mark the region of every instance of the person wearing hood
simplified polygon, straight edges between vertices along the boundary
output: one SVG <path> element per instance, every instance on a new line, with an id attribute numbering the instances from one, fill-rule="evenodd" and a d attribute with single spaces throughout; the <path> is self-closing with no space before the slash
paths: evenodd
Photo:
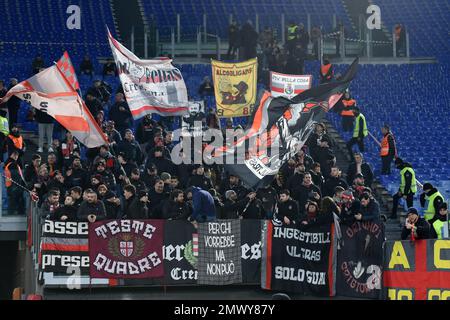
<path id="1" fill-rule="evenodd" d="M 423 186 L 423 192 L 420 196 L 420 203 L 422 208 L 424 208 L 424 218 L 428 221 L 434 218 L 435 214 L 438 213 L 439 209 L 444 202 L 444 198 L 440 192 L 430 183 L 425 183 Z"/>
<path id="2" fill-rule="evenodd" d="M 195 221 L 199 223 L 204 222 L 214 221 L 217 219 L 216 210 L 214 202 L 214 199 L 210 193 L 198 187 L 190 187 L 187 191 L 187 198 L 192 198 L 193 209 L 191 217 L 188 219 L 191 221 Z"/>
<path id="3" fill-rule="evenodd" d="M 17 161 L 21 161 L 21 159 L 26 149 L 25 142 L 25 141 L 21 135 L 18 126 L 14 124 L 11 129 L 10 133 L 7 137 L 6 143 L 7 145 L 8 153 L 8 157 L 13 151 L 17 151 L 19 154 L 19 160 Z"/>
<path id="4" fill-rule="evenodd" d="M 263 219 L 272 219 L 275 206 L 278 200 L 278 196 L 277 192 L 271 185 L 267 185 L 257 190 L 257 198 L 261 201 L 263 213 Z"/>
<path id="5" fill-rule="evenodd" d="M 400 170 L 400 175 L 401 181 L 399 189 L 397 193 L 393 197 L 393 205 L 391 214 L 390 219 L 397 219 L 397 213 L 399 201 L 402 197 L 406 200 L 407 205 L 410 209 L 413 205 L 413 200 L 414 196 L 417 191 L 417 184 L 415 176 L 415 172 L 410 163 L 404 162 L 400 157 L 395 160 L 395 167 Z"/>
<path id="6" fill-rule="evenodd" d="M 407 218 L 404 226 L 402 230 L 401 237 L 402 240 L 406 240 L 410 237 L 410 240 L 414 240 L 429 239 L 430 237 L 430 226 L 428 222 L 424 218 L 420 217 L 416 208 L 410 207 L 408 210 Z"/>
<path id="7" fill-rule="evenodd" d="M 430 238 L 437 239 L 442 239 L 449 238 L 448 212 L 448 208 L 447 203 L 444 202 L 440 207 L 438 213 L 435 214 L 434 218 L 429 221 L 430 227 Z"/>

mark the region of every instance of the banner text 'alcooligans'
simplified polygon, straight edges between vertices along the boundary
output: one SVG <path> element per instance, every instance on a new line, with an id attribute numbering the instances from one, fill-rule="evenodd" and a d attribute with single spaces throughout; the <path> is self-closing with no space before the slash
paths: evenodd
<path id="1" fill-rule="evenodd" d="M 240 220 L 218 220 L 214 222 L 201 223 L 198 228 L 199 242 L 198 267 L 198 284 L 215 285 L 224 285 L 236 283 L 242 283 L 241 253 L 240 224 Z"/>
<path id="2" fill-rule="evenodd" d="M 247 61 L 236 63 L 235 62 L 229 63 L 212 60 L 212 69 L 215 95 L 217 106 L 217 115 L 220 117 L 231 117 L 248 116 L 252 114 L 253 110 L 253 106 L 256 100 L 257 92 L 257 59 L 251 59 Z"/>
<path id="3" fill-rule="evenodd" d="M 43 227 L 43 232 L 41 240 L 41 249 L 40 264 L 42 272 L 52 272 L 58 274 L 67 274 L 70 268 L 79 268 L 82 275 L 89 275 L 89 258 L 88 235 L 88 223 L 82 222 L 66 222 L 45 220 Z"/>
<path id="4" fill-rule="evenodd" d="M 137 278 L 151 278 L 164 276 L 163 256 L 162 252 L 164 232 L 164 220 L 114 220 L 112 221 L 104 221 L 91 224 L 89 228 L 89 238 L 91 263 L 90 274 L 92 278 L 114 278 L 118 279 Z"/>
<path id="5" fill-rule="evenodd" d="M 261 284 L 263 289 L 302 293 L 306 295 L 325 296 L 334 296 L 334 260 L 335 256 L 334 235 L 334 224 L 328 224 L 311 226 L 306 229 L 298 229 L 282 227 L 275 227 L 271 221 L 266 221 L 262 231 L 263 252 L 262 257 Z"/>

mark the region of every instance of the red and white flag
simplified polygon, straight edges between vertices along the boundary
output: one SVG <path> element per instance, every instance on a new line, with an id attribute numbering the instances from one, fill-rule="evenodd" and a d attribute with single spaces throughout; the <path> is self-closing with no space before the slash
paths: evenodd
<path id="1" fill-rule="evenodd" d="M 175 68 L 172 64 L 172 60 L 167 58 L 156 58 L 152 60 L 141 60 L 124 46 L 114 39 L 108 29 L 108 39 L 117 67 L 119 75 L 124 91 L 125 96 L 131 112 L 133 116 L 136 120 L 148 114 L 156 113 L 162 116 L 181 116 L 187 114 L 189 110 L 189 104 L 186 86 L 182 75 L 179 69 Z"/>
<path id="2" fill-rule="evenodd" d="M 44 70 L 32 77 L 18 84 L 11 89 L 0 102 L 3 103 L 9 100 L 13 95 L 28 103 L 33 107 L 47 114 L 52 117 L 75 136 L 74 137 L 89 148 L 92 148 L 107 144 L 107 138 L 95 120 L 82 99 L 74 89 L 57 65 L 55 65 Z"/>
<path id="3" fill-rule="evenodd" d="M 271 72 L 271 86 L 270 84 L 271 92 L 273 97 L 277 97 L 281 96 L 286 97 L 290 99 L 306 90 L 310 89 L 312 85 L 312 75 L 289 75 L 275 72 Z"/>
<path id="4" fill-rule="evenodd" d="M 68 53 L 66 50 L 63 55 L 57 63 L 58 68 L 59 68 L 74 90 L 79 90 L 80 88 L 76 73 Z"/>

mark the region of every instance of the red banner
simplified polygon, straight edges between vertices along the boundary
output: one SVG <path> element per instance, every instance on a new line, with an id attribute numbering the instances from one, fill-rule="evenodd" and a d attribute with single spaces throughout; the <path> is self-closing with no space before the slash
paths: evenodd
<path id="1" fill-rule="evenodd" d="M 91 278 L 113 278 L 117 279 L 148 278 L 164 277 L 163 254 L 164 220 L 113 220 L 109 221 L 96 222 L 90 225 L 89 230 L 90 274 Z"/>

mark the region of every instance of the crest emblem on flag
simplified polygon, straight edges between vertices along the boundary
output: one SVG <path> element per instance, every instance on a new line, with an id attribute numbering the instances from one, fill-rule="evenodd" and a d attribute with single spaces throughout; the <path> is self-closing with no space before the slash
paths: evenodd
<path id="1" fill-rule="evenodd" d="M 120 250 L 121 254 L 125 257 L 130 257 L 133 253 L 134 249 L 134 245 L 132 241 L 121 241 L 120 244 Z"/>
<path id="2" fill-rule="evenodd" d="M 285 93 L 286 95 L 290 95 L 294 93 L 294 91 L 292 83 L 287 83 L 285 86 Z"/>

